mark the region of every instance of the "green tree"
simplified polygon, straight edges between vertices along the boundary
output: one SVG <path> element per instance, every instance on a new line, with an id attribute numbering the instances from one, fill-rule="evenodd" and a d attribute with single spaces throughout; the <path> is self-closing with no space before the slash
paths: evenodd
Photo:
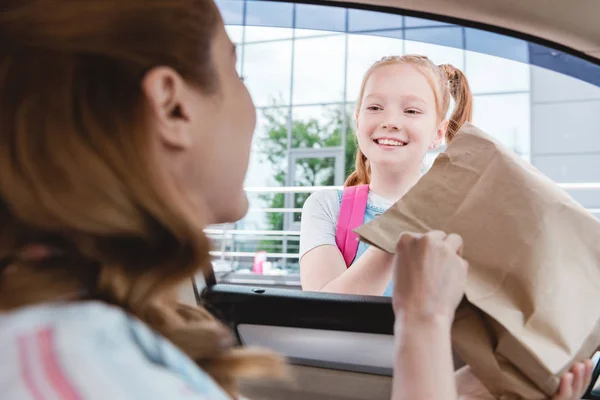
<path id="1" fill-rule="evenodd" d="M 292 148 L 327 148 L 341 145 L 342 139 L 342 134 L 346 134 L 345 171 L 347 176 L 353 170 L 356 145 L 351 118 L 351 109 L 346 114 L 346 124 L 344 124 L 344 110 L 342 105 L 328 111 L 325 118 L 321 120 L 313 118 L 306 120 L 291 120 L 291 138 Z M 261 152 L 272 167 L 273 173 L 273 178 L 277 184 L 284 186 L 286 182 L 287 164 L 288 110 L 280 108 L 271 108 L 263 110 L 263 115 L 267 123 L 267 133 L 260 143 Z M 295 182 L 297 186 L 318 186 L 334 184 L 334 160 L 326 158 L 307 158 L 297 160 Z M 271 208 L 284 208 L 284 194 L 283 193 L 261 195 L 262 200 Z M 266 213 L 268 227 L 273 230 L 283 230 L 284 213 Z M 276 252 L 282 241 L 266 240 L 261 242 L 259 249 Z M 294 208 L 301 208 L 309 194 L 298 193 L 294 195 Z M 297 212 L 294 217 L 297 222 L 301 216 Z M 295 246 L 291 245 L 288 251 L 294 251 Z"/>

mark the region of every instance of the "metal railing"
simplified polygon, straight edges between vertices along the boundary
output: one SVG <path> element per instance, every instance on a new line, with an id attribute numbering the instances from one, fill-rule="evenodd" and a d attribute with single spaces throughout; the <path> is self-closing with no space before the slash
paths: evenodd
<path id="1" fill-rule="evenodd" d="M 221 226 L 214 226 L 205 229 L 205 233 L 220 244 L 219 248 L 210 253 L 214 261 L 223 266 L 229 264 L 232 268 L 228 271 L 221 271 L 221 280 L 230 283 L 293 286 L 299 286 L 299 275 L 290 273 L 287 277 L 274 276 L 258 276 L 254 274 L 236 272 L 236 266 L 250 265 L 258 251 L 237 250 L 237 244 L 248 244 L 248 242 L 269 240 L 276 241 L 299 241 L 300 232 L 295 230 L 242 229 L 238 229 L 234 226 L 225 227 Z M 245 188 L 247 193 L 310 193 L 325 189 L 344 189 L 340 186 L 319 186 L 283 187 L 251 187 Z M 568 191 L 577 191 L 600 190 L 600 182 L 583 182 L 581 183 L 558 183 L 558 186 Z M 300 213 L 302 208 L 283 208 L 255 207 L 249 209 L 249 213 Z M 298 260 L 298 254 L 293 252 L 269 251 L 266 255 L 267 260 Z M 588 208 L 589 212 L 600 215 L 600 208 Z"/>

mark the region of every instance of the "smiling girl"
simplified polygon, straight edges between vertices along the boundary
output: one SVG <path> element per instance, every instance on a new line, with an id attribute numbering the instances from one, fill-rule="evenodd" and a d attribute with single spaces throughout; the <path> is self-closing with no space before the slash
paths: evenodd
<path id="1" fill-rule="evenodd" d="M 438 147 L 444 139 L 450 140 L 464 123 L 472 119 L 472 95 L 466 78 L 461 71 L 450 65 L 437 66 L 426 57 L 415 55 L 385 57 L 376 63 L 366 73 L 362 83 L 356 110 L 356 134 L 358 145 L 355 171 L 347 178 L 345 188 L 356 187 L 357 193 L 364 192 L 364 202 L 358 206 L 364 211 L 360 223 L 366 223 L 383 212 L 399 199 L 420 179 L 423 160 L 427 151 Z M 356 294 L 392 296 L 392 255 L 360 243 L 356 249 L 356 237 L 350 237 L 355 243 L 353 249 L 340 247 L 340 225 L 347 226 L 349 214 L 342 212 L 344 192 L 333 188 L 313 193 L 305 203 L 302 214 L 300 248 L 301 282 L 304 290 Z M 451 117 L 447 118 L 451 96 L 456 105 Z"/>

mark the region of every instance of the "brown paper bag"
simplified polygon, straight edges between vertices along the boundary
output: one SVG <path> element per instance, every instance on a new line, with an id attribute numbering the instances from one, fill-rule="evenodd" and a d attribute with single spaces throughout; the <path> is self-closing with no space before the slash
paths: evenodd
<path id="1" fill-rule="evenodd" d="M 397 203 L 382 215 L 356 230 L 361 239 L 392 254 L 401 233 L 408 231 L 421 233 L 436 229 L 460 234 L 464 241 L 464 256 L 470 265 L 465 302 L 459 307 L 453 328 L 453 342 L 461 358 L 470 365 L 474 373 L 496 397 L 510 399 L 542 399 L 557 392 L 560 377 L 574 362 L 591 357 L 600 344 L 600 222 L 553 182 L 509 150 L 471 124 L 466 124 L 449 145 L 446 152 L 439 155 L 429 172 Z"/>

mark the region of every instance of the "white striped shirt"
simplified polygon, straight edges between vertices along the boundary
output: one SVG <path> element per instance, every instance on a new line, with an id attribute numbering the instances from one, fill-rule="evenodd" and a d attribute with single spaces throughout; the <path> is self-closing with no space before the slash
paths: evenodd
<path id="1" fill-rule="evenodd" d="M 221 388 L 189 358 L 173 345 L 138 320 L 119 309 L 99 302 L 83 302 L 79 303 L 61 303 L 33 306 L 9 313 L 0 314 L 0 399 L 7 400 L 200 400 L 225 400 L 229 398 Z"/>

